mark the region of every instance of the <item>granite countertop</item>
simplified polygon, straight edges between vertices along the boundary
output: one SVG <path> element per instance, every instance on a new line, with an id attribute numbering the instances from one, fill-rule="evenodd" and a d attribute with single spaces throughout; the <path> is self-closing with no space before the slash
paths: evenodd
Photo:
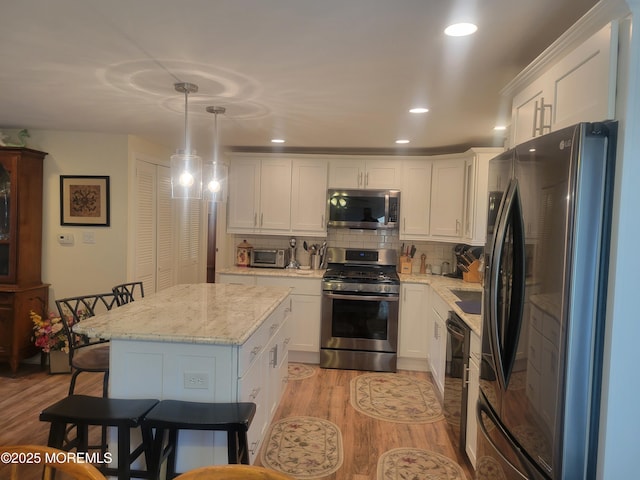
<path id="1" fill-rule="evenodd" d="M 72 329 L 77 333 L 107 339 L 120 339 L 201 344 L 242 345 L 289 295 L 292 289 L 285 287 L 265 287 L 209 283 L 201 284 L 184 284 L 171 287 L 78 323 Z"/>
<path id="2" fill-rule="evenodd" d="M 460 279 L 428 274 L 399 274 L 401 282 L 406 283 L 422 283 L 430 285 L 433 289 L 470 328 L 475 333 L 480 337 L 482 332 L 482 322 L 481 315 L 470 314 L 463 312 L 456 302 L 460 300 L 456 295 L 451 292 L 452 289 L 458 290 L 481 291 L 483 290 L 480 283 L 473 283 L 465 282 Z"/>

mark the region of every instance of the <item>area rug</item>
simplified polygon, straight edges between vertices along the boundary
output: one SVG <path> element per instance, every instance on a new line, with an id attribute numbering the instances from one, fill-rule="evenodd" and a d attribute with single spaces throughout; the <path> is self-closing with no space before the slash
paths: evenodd
<path id="1" fill-rule="evenodd" d="M 466 475 L 460 466 L 453 460 L 443 455 L 437 453 L 419 449 L 409 448 L 397 448 L 384 453 L 378 461 L 377 472 L 377 480 L 424 480 L 428 479 L 447 480 L 466 480 Z"/>
<path id="2" fill-rule="evenodd" d="M 288 380 L 301 380 L 315 375 L 316 371 L 316 367 L 310 365 L 298 363 L 288 363 Z"/>
<path id="3" fill-rule="evenodd" d="M 263 466 L 277 470 L 298 479 L 307 479 L 323 477 L 335 472 L 342 465 L 343 455 L 342 436 L 338 426 L 327 420 L 314 417 L 298 416 L 283 419 L 273 424 L 267 437 L 261 453 L 261 461 Z"/>
<path id="4" fill-rule="evenodd" d="M 429 423 L 443 419 L 441 407 L 431 383 L 427 381 L 399 374 L 387 373 L 371 373 L 361 375 L 351 380 L 351 388 L 350 401 L 353 408 L 364 414 L 381 420 L 400 423 Z"/>

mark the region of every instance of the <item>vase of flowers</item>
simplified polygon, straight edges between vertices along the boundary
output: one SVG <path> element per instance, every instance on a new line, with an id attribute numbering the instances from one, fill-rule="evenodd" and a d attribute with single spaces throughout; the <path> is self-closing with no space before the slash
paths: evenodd
<path id="1" fill-rule="evenodd" d="M 51 312 L 44 318 L 34 311 L 30 311 L 30 316 L 33 323 L 33 338 L 35 345 L 48 355 L 49 361 L 49 373 L 70 373 L 69 354 L 69 344 L 67 335 L 61 318 L 57 315 Z"/>

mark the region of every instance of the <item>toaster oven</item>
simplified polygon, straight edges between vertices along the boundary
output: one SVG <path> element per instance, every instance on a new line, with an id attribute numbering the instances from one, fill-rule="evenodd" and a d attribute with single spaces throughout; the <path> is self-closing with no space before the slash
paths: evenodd
<path id="1" fill-rule="evenodd" d="M 285 268 L 289 262 L 289 249 L 264 249 L 254 248 L 252 253 L 250 265 L 252 267 L 279 268 Z"/>

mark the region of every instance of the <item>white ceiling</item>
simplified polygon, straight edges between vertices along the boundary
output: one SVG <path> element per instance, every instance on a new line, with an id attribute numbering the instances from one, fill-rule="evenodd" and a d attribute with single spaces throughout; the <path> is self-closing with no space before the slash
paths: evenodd
<path id="1" fill-rule="evenodd" d="M 140 135 L 174 148 L 184 145 L 184 96 L 174 90 L 174 82 L 197 83 L 200 92 L 189 96 L 189 119 L 193 147 L 203 152 L 210 151 L 213 135 L 213 116 L 204 110 L 208 105 L 225 106 L 228 112 L 219 119 L 219 134 L 222 145 L 248 149 L 271 148 L 270 138 L 286 138 L 286 149 L 393 149 L 397 138 L 409 139 L 408 149 L 460 150 L 464 146 L 502 144 L 503 133 L 494 138 L 493 125 L 507 121 L 510 106 L 501 103 L 499 90 L 597 2 L 592 0 L 172 0 L 13 0 L 3 2 L 0 12 L 0 129 L 21 128 L 103 132 Z M 480 26 L 475 36 L 460 38 L 445 37 L 442 30 L 452 21 L 472 21 Z M 408 114 L 408 108 L 419 105 L 431 108 L 425 115 Z"/>

